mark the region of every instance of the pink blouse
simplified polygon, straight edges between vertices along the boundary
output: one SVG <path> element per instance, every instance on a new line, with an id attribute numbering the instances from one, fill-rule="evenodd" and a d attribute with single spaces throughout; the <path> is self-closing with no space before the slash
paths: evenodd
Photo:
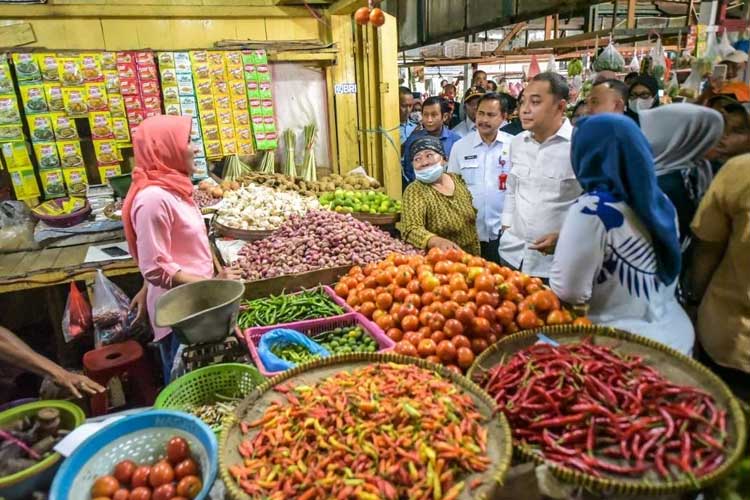
<path id="1" fill-rule="evenodd" d="M 168 191 L 156 186 L 150 186 L 139 192 L 135 198 L 131 214 L 137 238 L 140 271 L 148 283 L 147 298 L 147 307 L 157 341 L 167 336 L 171 332 L 171 328 L 160 328 L 155 326 L 155 308 L 158 298 L 172 287 L 172 278 L 179 271 L 208 278 L 213 277 L 213 263 L 204 221 L 197 207 Z"/>

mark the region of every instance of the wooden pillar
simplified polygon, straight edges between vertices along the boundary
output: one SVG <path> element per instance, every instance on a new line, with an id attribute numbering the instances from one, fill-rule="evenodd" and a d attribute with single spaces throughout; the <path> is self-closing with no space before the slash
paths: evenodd
<path id="1" fill-rule="evenodd" d="M 546 16 L 545 18 L 544 31 L 545 32 L 544 36 L 544 40 L 549 40 L 553 38 L 552 34 L 554 23 L 554 16 Z"/>
<path id="2" fill-rule="evenodd" d="M 614 0 L 613 3 L 612 21 L 612 25 L 611 29 L 613 30 L 615 29 L 617 24 L 618 6 L 618 0 Z"/>
<path id="3" fill-rule="evenodd" d="M 636 26 L 636 12 L 637 0 L 628 0 L 627 21 L 627 29 L 634 29 Z M 689 12 L 688 17 L 689 19 Z"/>

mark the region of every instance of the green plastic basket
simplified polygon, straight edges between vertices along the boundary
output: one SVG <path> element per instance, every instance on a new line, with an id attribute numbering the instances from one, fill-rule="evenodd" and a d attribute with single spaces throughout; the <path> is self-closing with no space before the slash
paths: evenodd
<path id="1" fill-rule="evenodd" d="M 195 370 L 175 380 L 162 390 L 154 404 L 154 408 L 183 410 L 188 407 L 215 403 L 218 399 L 217 394 L 228 396 L 235 396 L 242 399 L 256 387 L 264 382 L 265 378 L 251 365 L 236 363 L 223 363 L 209 366 Z M 213 430 L 218 433 L 221 426 L 216 426 Z"/>
<path id="2" fill-rule="evenodd" d="M 28 498 L 34 490 L 45 490 L 49 485 L 55 472 L 61 461 L 61 454 L 53 453 L 34 465 L 17 473 L 8 476 L 0 477 L 0 497 L 15 498 Z M 33 416 L 40 410 L 44 408 L 54 408 L 60 411 L 61 428 L 73 430 L 85 421 L 85 415 L 81 408 L 70 402 L 58 400 L 43 400 L 16 406 L 0 413 L 0 428 L 5 428 L 17 420 L 27 416 Z"/>

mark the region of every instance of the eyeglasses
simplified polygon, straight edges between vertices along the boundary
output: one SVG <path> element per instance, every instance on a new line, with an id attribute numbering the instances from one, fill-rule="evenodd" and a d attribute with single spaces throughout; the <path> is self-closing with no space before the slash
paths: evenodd
<path id="1" fill-rule="evenodd" d="M 653 97 L 653 96 L 650 92 L 646 91 L 647 92 L 635 93 L 631 93 L 631 98 L 648 99 Z"/>

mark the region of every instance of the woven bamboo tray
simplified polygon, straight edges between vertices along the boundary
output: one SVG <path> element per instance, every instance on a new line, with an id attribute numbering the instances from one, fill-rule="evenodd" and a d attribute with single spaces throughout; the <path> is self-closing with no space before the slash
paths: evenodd
<path id="1" fill-rule="evenodd" d="M 394 224 L 399 221 L 401 217 L 401 213 L 389 214 L 374 214 L 358 212 L 350 213 L 355 219 L 366 222 L 377 226 L 390 225 Z"/>
<path id="2" fill-rule="evenodd" d="M 238 451 L 238 446 L 242 439 L 242 434 L 238 424 L 240 420 L 251 421 L 260 417 L 272 401 L 284 400 L 283 395 L 271 390 L 277 385 L 290 381 L 296 384 L 310 385 L 342 371 L 350 371 L 374 363 L 392 362 L 402 364 L 410 364 L 437 372 L 444 378 L 451 381 L 472 397 L 480 414 L 487 419 L 488 437 L 488 454 L 492 461 L 492 466 L 481 475 L 477 474 L 464 478 L 467 484 L 476 477 L 482 477 L 484 481 L 482 486 L 471 492 L 467 487 L 459 498 L 487 500 L 491 499 L 499 489 L 511 464 L 512 452 L 511 432 L 504 415 L 494 413 L 494 402 L 485 392 L 466 378 L 443 367 L 415 358 L 391 354 L 355 353 L 324 358 L 296 367 L 268 380 L 262 385 L 253 390 L 237 409 L 235 415 L 226 418 L 219 440 L 219 460 L 220 476 L 226 485 L 229 498 L 236 500 L 251 500 L 250 496 L 240 489 L 228 470 L 229 465 L 242 462 L 242 458 Z"/>
<path id="3" fill-rule="evenodd" d="M 542 458 L 525 445 L 515 445 L 514 450 L 521 459 L 547 464 L 555 475 L 567 482 L 583 486 L 592 490 L 612 495 L 656 495 L 675 494 L 703 488 L 724 478 L 742 457 L 747 439 L 747 424 L 739 403 L 730 390 L 718 377 L 700 363 L 656 341 L 618 329 L 600 326 L 582 326 L 560 325 L 525 331 L 504 338 L 492 345 L 477 358 L 467 375 L 470 380 L 478 380 L 486 370 L 503 362 L 515 353 L 537 342 L 537 334 L 541 333 L 561 344 L 572 343 L 589 337 L 594 344 L 611 347 L 621 354 L 642 356 L 645 363 L 657 368 L 670 381 L 699 388 L 709 393 L 716 399 L 717 406 L 727 411 L 727 435 L 728 442 L 725 462 L 710 474 L 696 478 L 696 483 L 686 479 L 676 481 L 630 480 L 619 478 L 598 478 Z"/>
<path id="4" fill-rule="evenodd" d="M 213 224 L 214 229 L 219 236 L 241 240 L 246 241 L 256 241 L 261 240 L 269 236 L 275 232 L 274 230 L 247 230 L 232 228 L 224 225 L 215 220 L 214 219 Z"/>

